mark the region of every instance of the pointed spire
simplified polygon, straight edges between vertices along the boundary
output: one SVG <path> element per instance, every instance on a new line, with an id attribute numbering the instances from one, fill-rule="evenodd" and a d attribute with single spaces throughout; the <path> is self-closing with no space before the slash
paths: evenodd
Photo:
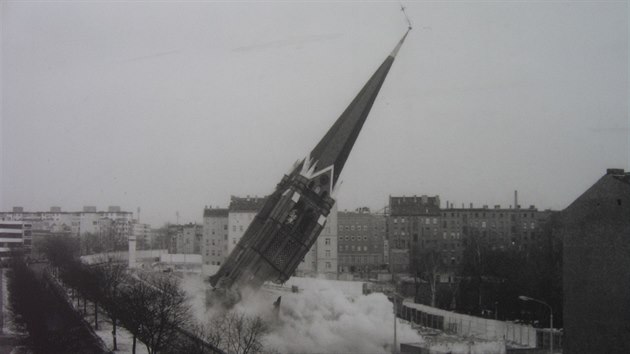
<path id="1" fill-rule="evenodd" d="M 316 173 L 333 165 L 333 186 L 335 185 L 351 150 L 366 119 L 399 50 L 407 36 L 411 28 L 410 27 L 391 53 L 380 66 L 368 81 L 350 104 L 322 139 L 311 152 L 309 156 L 318 162 L 317 167 L 314 172 Z"/>

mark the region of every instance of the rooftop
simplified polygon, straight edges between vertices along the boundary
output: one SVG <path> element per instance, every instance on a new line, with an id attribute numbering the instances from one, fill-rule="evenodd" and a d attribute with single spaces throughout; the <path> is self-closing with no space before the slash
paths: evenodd
<path id="1" fill-rule="evenodd" d="M 390 196 L 389 204 L 390 208 L 390 213 L 392 216 L 415 215 L 439 214 L 440 210 L 440 203 L 439 196 L 430 197 L 426 195 L 418 196 L 408 196 L 394 197 Z"/>
<path id="2" fill-rule="evenodd" d="M 241 197 L 231 196 L 231 200 L 229 208 L 229 211 L 233 212 L 236 211 L 257 211 L 261 209 L 266 201 L 267 197 L 250 197 L 248 196 L 244 198 Z"/>
<path id="3" fill-rule="evenodd" d="M 203 216 L 206 217 L 227 217 L 229 212 L 230 211 L 226 208 L 206 208 L 208 207 L 204 208 L 204 212 Z"/>

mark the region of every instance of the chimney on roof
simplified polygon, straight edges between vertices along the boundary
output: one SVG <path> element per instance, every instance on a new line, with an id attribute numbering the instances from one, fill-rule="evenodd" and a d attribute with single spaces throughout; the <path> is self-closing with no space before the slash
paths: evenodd
<path id="1" fill-rule="evenodd" d="M 495 204 L 494 209 L 500 209 L 500 205 L 496 205 Z"/>
<path id="2" fill-rule="evenodd" d="M 96 206 L 84 206 L 83 208 L 83 212 L 96 212 L 97 210 Z"/>
<path id="3" fill-rule="evenodd" d="M 519 209 L 518 208 L 518 197 L 517 190 L 515 190 L 514 193 L 514 204 L 515 208 Z"/>
<path id="4" fill-rule="evenodd" d="M 23 207 L 17 206 L 12 207 L 13 213 L 22 213 L 23 211 Z"/>
<path id="5" fill-rule="evenodd" d="M 62 211 L 61 207 L 57 206 L 54 206 L 50 207 L 50 212 L 57 213 L 61 212 Z"/>
<path id="6" fill-rule="evenodd" d="M 473 209 L 473 204 L 471 201 L 470 205 L 470 209 Z"/>
<path id="7" fill-rule="evenodd" d="M 483 209 L 488 209 L 488 205 L 483 205 Z"/>
<path id="8" fill-rule="evenodd" d="M 108 208 L 108 212 L 120 212 L 121 210 L 120 206 L 109 206 Z"/>

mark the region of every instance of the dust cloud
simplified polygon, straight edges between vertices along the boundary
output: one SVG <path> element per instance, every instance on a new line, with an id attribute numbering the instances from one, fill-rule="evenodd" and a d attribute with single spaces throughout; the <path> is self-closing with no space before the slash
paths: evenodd
<path id="1" fill-rule="evenodd" d="M 255 292 L 244 291 L 242 300 L 231 310 L 262 317 L 270 326 L 270 331 L 264 339 L 265 348 L 276 350 L 282 353 L 320 353 L 324 352 L 341 353 L 390 353 L 393 343 L 393 330 L 394 326 L 393 305 L 383 294 L 377 293 L 353 298 L 349 298 L 332 284 L 322 287 L 320 282 L 317 287 L 301 289 L 299 293 L 294 293 L 277 289 L 265 289 Z M 207 307 L 205 301 L 205 291 L 207 287 L 199 276 L 186 276 L 181 284 L 191 296 L 192 309 L 199 321 L 207 321 L 223 309 Z M 407 324 L 398 321 L 397 325 L 398 343 L 407 342 L 419 343 L 424 342 L 423 338 Z M 274 311 L 273 302 L 282 295 L 281 305 L 278 311 Z"/>

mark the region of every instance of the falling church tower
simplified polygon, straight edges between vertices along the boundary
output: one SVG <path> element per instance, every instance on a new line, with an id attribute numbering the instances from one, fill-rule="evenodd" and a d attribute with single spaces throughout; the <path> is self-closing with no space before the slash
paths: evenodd
<path id="1" fill-rule="evenodd" d="M 284 176 L 248 228 L 239 242 L 216 274 L 210 277 L 211 284 L 216 288 L 231 291 L 238 291 L 246 287 L 257 289 L 266 281 L 282 283 L 288 280 L 317 239 L 325 224 L 328 215 L 335 202 L 333 198 L 341 171 L 398 52 L 409 32 L 411 26 L 391 53 L 380 66 L 318 144 L 305 159 L 296 163 L 288 175 Z"/>

